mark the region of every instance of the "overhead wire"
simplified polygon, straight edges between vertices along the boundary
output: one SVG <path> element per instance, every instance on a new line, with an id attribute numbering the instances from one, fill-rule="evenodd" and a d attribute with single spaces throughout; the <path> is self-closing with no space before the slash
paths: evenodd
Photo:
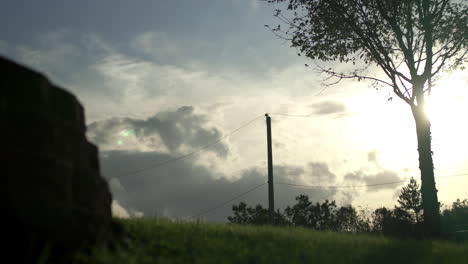
<path id="1" fill-rule="evenodd" d="M 289 117 L 322 117 L 327 116 L 322 114 L 317 114 L 301 115 L 288 114 L 276 113 L 268 113 L 268 115 L 284 116 Z"/>
<path id="2" fill-rule="evenodd" d="M 375 184 L 366 185 L 346 186 L 333 186 L 313 185 L 306 185 L 290 183 L 282 182 L 275 182 L 275 184 L 284 185 L 294 186 L 296 187 L 315 188 L 323 188 L 334 189 L 351 188 L 355 188 L 368 187 L 393 184 L 408 182 L 407 181 L 406 179 L 405 181 L 391 182 Z"/>
<path id="3" fill-rule="evenodd" d="M 334 186 L 314 185 L 307 185 L 291 183 L 283 182 L 275 182 L 275 184 L 284 185 L 295 186 L 295 187 L 316 188 L 326 188 L 333 189 L 352 188 L 356 188 L 369 187 L 387 185 L 403 183 L 408 182 L 409 179 L 402 181 L 388 182 L 373 184 L 362 185 L 346 186 Z M 464 176 L 468 176 L 468 173 L 464 173 L 460 174 L 448 175 L 434 177 L 437 178 L 455 177 Z"/>

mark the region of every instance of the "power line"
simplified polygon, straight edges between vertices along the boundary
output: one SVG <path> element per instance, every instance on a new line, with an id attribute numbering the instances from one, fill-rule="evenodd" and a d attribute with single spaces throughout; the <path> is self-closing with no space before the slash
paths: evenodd
<path id="1" fill-rule="evenodd" d="M 236 196 L 224 202 L 219 204 L 214 207 L 207 209 L 201 212 L 196 214 L 189 217 L 187 218 L 197 218 L 201 216 L 202 215 L 206 214 L 223 206 L 243 196 L 267 184 L 267 182 L 265 182 L 263 183 L 258 185 Z"/>
<path id="2" fill-rule="evenodd" d="M 327 188 L 331 189 L 352 188 L 356 188 L 369 187 L 387 185 L 403 183 L 408 182 L 408 178 L 407 180 L 401 181 L 389 182 L 373 184 L 364 185 L 348 186 L 333 186 L 313 185 L 306 185 L 298 184 L 283 182 L 275 182 L 275 184 L 286 185 L 298 187 L 313 188 Z M 438 178 L 455 177 L 464 176 L 468 176 L 468 173 L 463 173 L 461 174 L 447 175 L 435 177 Z"/>
<path id="3" fill-rule="evenodd" d="M 297 184 L 282 182 L 275 182 L 275 184 L 286 185 L 298 187 L 313 188 L 324 188 L 333 189 L 352 188 L 369 187 L 376 186 L 385 185 L 401 183 L 407 182 L 407 180 L 403 181 L 393 182 L 391 182 L 367 185 L 347 186 L 332 186 L 312 185 L 307 185 Z"/>
<path id="4" fill-rule="evenodd" d="M 306 117 L 304 118 L 313 117 L 324 117 L 329 115 L 321 114 L 317 114 L 301 115 L 286 114 L 278 113 L 267 113 L 270 115 L 284 116 L 289 117 Z M 331 115 L 337 115 L 337 113 L 333 114 L 328 114 Z"/>
<path id="5" fill-rule="evenodd" d="M 461 174 L 447 175 L 435 177 L 438 178 L 451 177 L 455 177 L 464 176 L 468 175 L 468 173 L 463 173 Z"/>
<path id="6" fill-rule="evenodd" d="M 221 142 L 224 139 L 231 136 L 243 128 L 249 125 L 264 115 L 262 114 L 252 119 L 245 123 L 241 126 L 235 129 L 229 133 L 217 140 L 209 143 L 203 146 L 196 150 L 191 152 L 174 158 L 168 159 L 158 163 L 153 164 L 144 168 L 136 170 L 117 176 L 115 177 L 118 178 L 127 177 L 133 175 L 138 174 L 145 171 L 173 162 L 184 159 L 191 156 L 201 152 L 206 149 Z"/>

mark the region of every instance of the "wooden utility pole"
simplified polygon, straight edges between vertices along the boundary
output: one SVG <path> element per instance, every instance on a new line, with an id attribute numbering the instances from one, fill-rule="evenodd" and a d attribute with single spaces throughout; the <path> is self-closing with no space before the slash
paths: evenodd
<path id="1" fill-rule="evenodd" d="M 273 166 L 272 154 L 271 125 L 271 118 L 267 115 L 269 114 L 265 114 L 266 118 L 267 130 L 267 139 L 268 161 L 268 190 L 269 212 L 269 216 L 270 224 L 274 224 L 274 199 Z"/>

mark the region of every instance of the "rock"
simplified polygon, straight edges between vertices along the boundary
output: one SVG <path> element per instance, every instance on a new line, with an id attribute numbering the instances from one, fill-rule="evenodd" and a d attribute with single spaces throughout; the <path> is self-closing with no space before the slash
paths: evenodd
<path id="1" fill-rule="evenodd" d="M 98 158 L 98 150 L 96 146 L 87 141 L 85 134 L 86 128 L 83 108 L 74 95 L 61 88 L 54 85 L 43 75 L 0 56 L 0 110 L 1 168 L 2 188 L 0 196 L 4 202 L 6 223 L 6 236 L 2 238 L 9 244 L 6 252 L 16 256 L 14 263 L 35 263 L 38 256 L 43 253 L 46 245 L 51 249 L 51 257 L 63 260 L 70 254 L 87 243 L 96 241 L 99 235 L 108 231 L 112 227 L 111 203 L 112 199 L 107 182 L 101 177 Z"/>

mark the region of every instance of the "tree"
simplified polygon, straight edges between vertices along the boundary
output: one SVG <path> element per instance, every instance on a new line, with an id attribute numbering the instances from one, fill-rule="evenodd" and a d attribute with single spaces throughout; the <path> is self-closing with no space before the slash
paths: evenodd
<path id="1" fill-rule="evenodd" d="M 457 232 L 459 236 L 465 235 L 464 240 L 468 239 L 467 235 L 466 230 L 468 230 L 468 200 L 466 199 L 463 200 L 457 199 L 452 205 L 450 209 L 444 209 L 443 214 L 442 220 L 445 234 L 456 239 L 457 239 Z"/>
<path id="2" fill-rule="evenodd" d="M 271 224 L 269 221 L 269 213 L 268 209 L 264 208 L 260 205 L 256 205 L 255 207 L 247 206 L 246 202 L 240 202 L 239 205 L 233 205 L 232 208 L 234 216 L 228 216 L 228 221 L 231 223 L 241 224 L 264 225 Z M 277 210 L 274 215 L 274 224 L 279 225 L 288 225 L 288 222 L 284 216 Z"/>
<path id="3" fill-rule="evenodd" d="M 407 211 L 411 215 L 411 219 L 415 224 L 419 224 L 422 220 L 422 203 L 420 189 L 419 185 L 412 176 L 409 184 L 403 187 L 398 198 L 398 202 L 399 206 L 397 208 Z"/>
<path id="4" fill-rule="evenodd" d="M 360 227 L 360 219 L 355 209 L 350 205 L 346 206 L 343 206 L 339 208 L 336 212 L 336 231 L 347 232 L 352 232 L 354 233 L 359 231 L 363 231 Z"/>
<path id="5" fill-rule="evenodd" d="M 291 207 L 288 206 L 285 210 L 285 214 L 287 218 L 292 225 L 298 226 L 307 227 L 317 230 L 332 230 L 337 231 L 339 228 L 336 219 L 336 205 L 335 201 L 331 201 L 325 200 L 322 204 L 318 203 L 318 202 L 314 204 L 310 202 L 308 196 L 303 194 L 296 197 L 297 203 Z"/>
<path id="6" fill-rule="evenodd" d="M 330 201 L 326 200 L 322 203 L 313 203 L 309 201 L 309 197 L 306 195 L 300 195 L 296 197 L 297 203 L 291 207 L 289 205 L 285 210 L 285 214 L 288 220 L 291 225 L 311 228 L 317 230 L 326 230 L 344 232 L 349 232 L 368 231 L 365 221 L 359 217 L 355 209 L 351 205 L 338 208 L 335 201 Z"/>
<path id="7" fill-rule="evenodd" d="M 383 207 L 375 210 L 373 217 L 373 227 L 374 231 L 379 232 L 385 235 L 395 236 L 402 237 L 414 237 L 415 234 L 414 229 L 414 223 L 412 223 L 411 215 L 406 211 L 400 208 L 396 208 L 393 210 Z"/>
<path id="8" fill-rule="evenodd" d="M 346 72 L 340 72 L 332 68 L 327 68 L 317 65 L 318 70 L 329 75 L 327 86 L 345 79 L 370 80 L 377 84 L 390 87 L 396 96 L 408 104 L 415 121 L 422 184 L 421 188 L 424 213 L 424 223 L 427 236 L 436 236 L 440 235 L 440 222 L 439 205 L 435 183 L 431 144 L 431 124 L 425 112 L 426 101 L 430 95 L 435 81 L 445 69 L 461 67 L 467 62 L 468 31 L 467 27 L 468 7 L 467 1 L 445 0 L 264 0 L 270 3 L 288 3 L 287 9 L 291 11 L 292 18 L 284 14 L 280 8 L 275 11 L 275 15 L 287 25 L 287 29 L 283 30 L 280 25 L 272 29 L 275 34 L 290 41 L 291 46 L 299 50 L 298 55 L 302 54 L 311 59 L 325 61 L 338 61 L 342 63 L 352 63 L 353 70 Z M 370 65 L 376 65 L 383 73 L 383 78 L 369 72 Z"/>
<path id="9" fill-rule="evenodd" d="M 289 221 L 290 222 L 297 226 L 309 227 L 310 225 L 310 207 L 312 206 L 312 202 L 309 201 L 309 197 L 306 195 L 301 194 L 294 199 L 298 202 L 297 203 L 291 207 L 289 205 L 285 210 L 285 214 Z"/>

